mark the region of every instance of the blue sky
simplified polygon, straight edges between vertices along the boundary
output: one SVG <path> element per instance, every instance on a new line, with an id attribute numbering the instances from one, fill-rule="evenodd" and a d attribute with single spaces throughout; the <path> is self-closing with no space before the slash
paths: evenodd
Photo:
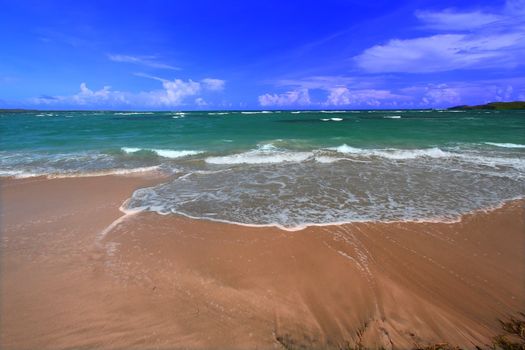
<path id="1" fill-rule="evenodd" d="M 189 110 L 196 109 L 261 109 L 434 108 L 508 100 L 525 100 L 525 0 L 493 1 L 358 1 L 354 0 L 286 1 L 51 1 L 0 0 L 0 108 L 81 109 Z"/>

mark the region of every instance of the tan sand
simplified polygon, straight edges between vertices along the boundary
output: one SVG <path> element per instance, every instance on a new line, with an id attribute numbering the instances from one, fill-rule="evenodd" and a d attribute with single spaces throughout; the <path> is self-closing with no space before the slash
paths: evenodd
<path id="1" fill-rule="evenodd" d="M 0 348 L 5 349 L 109 348 L 270 348 L 366 346 L 405 349 L 432 343 L 446 342 L 468 348 L 489 343 L 492 336 L 500 331 L 497 319 L 525 309 L 525 223 L 523 201 L 514 201 L 499 209 L 466 216 L 457 224 L 427 223 L 360 223 L 337 226 L 313 227 L 300 231 L 288 232 L 273 228 L 254 228 L 147 213 L 132 215 L 116 224 L 102 239 L 99 234 L 123 214 L 117 209 L 134 189 L 157 180 L 128 177 L 101 177 L 97 178 L 2 180 L 2 251 Z"/>

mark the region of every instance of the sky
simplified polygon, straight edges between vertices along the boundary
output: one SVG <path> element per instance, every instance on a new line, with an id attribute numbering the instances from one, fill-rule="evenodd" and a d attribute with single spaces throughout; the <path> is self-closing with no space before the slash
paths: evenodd
<path id="1" fill-rule="evenodd" d="M 385 0 L 261 1 L 173 1 L 163 0 L 141 1 L 58 1 L 0 0 L 0 108 L 166 110 L 257 109 L 366 109 L 441 108 L 464 104 L 479 104 L 494 101 L 525 100 L 525 0 L 491 1 L 389 1 Z"/>

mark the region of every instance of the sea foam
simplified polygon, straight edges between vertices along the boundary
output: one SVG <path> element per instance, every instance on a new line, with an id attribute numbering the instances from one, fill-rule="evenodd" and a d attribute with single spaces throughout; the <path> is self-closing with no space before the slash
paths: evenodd
<path id="1" fill-rule="evenodd" d="M 149 115 L 154 114 L 154 112 L 115 112 L 114 115 Z"/>
<path id="2" fill-rule="evenodd" d="M 50 179 L 57 178 L 91 177 L 96 177 L 114 175 L 129 175 L 138 173 L 153 172 L 159 170 L 159 166 L 151 166 L 147 167 L 141 167 L 125 169 L 120 168 L 95 171 L 79 172 L 81 171 L 64 171 L 60 172 L 40 171 L 33 171 L 33 172 L 17 170 L 6 170 L 0 169 L 0 177 L 10 177 L 18 179 L 37 177 L 45 177 Z"/>
<path id="3" fill-rule="evenodd" d="M 525 148 L 525 145 L 521 144 L 509 143 L 499 143 L 489 142 L 485 142 L 485 144 L 498 147 L 507 148 Z"/>
<path id="4" fill-rule="evenodd" d="M 239 113 L 247 115 L 260 114 L 270 114 L 274 112 L 271 111 L 243 111 Z"/>
<path id="5" fill-rule="evenodd" d="M 268 164 L 288 162 L 301 162 L 306 160 L 313 156 L 313 152 L 296 152 L 279 149 L 271 144 L 264 144 L 253 150 L 245 152 L 230 155 L 210 157 L 206 158 L 206 163 L 213 164 L 222 164 L 226 165 L 228 164 L 232 165 L 237 164 Z"/>
<path id="6" fill-rule="evenodd" d="M 340 153 L 349 154 L 368 156 L 379 157 L 398 160 L 407 159 L 413 159 L 421 157 L 440 158 L 448 157 L 452 156 L 450 152 L 444 151 L 436 147 L 425 149 L 377 149 L 365 149 L 352 147 L 345 144 L 340 146 L 331 148 L 328 149 L 334 150 Z"/>
<path id="7" fill-rule="evenodd" d="M 396 149 L 392 148 L 380 149 L 371 149 L 357 148 L 344 144 L 340 146 L 327 149 L 340 153 L 360 157 L 377 157 L 394 160 L 409 160 L 421 158 L 438 159 L 452 159 L 459 161 L 466 162 L 492 168 L 501 167 L 509 167 L 521 171 L 525 171 L 525 159 L 518 157 L 487 156 L 479 153 L 467 152 L 459 150 L 453 151 L 445 151 L 437 147 L 422 149 Z"/>
<path id="8" fill-rule="evenodd" d="M 203 151 L 187 150 L 180 150 L 158 149 L 136 148 L 132 147 L 122 147 L 121 150 L 126 153 L 130 154 L 131 153 L 135 153 L 141 151 L 149 151 L 154 153 L 161 157 L 174 159 L 198 154 L 203 153 Z"/>
<path id="9" fill-rule="evenodd" d="M 403 118 L 399 115 L 392 115 L 390 116 L 384 116 L 384 118 L 389 119 L 399 119 Z"/>

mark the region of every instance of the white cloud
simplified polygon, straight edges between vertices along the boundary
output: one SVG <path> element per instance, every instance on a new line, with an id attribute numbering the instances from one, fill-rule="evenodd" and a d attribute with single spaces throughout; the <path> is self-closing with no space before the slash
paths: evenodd
<path id="1" fill-rule="evenodd" d="M 525 47 L 523 41 L 523 33 L 509 33 L 500 35 L 476 36 L 461 34 L 442 34 L 421 38 L 402 40 L 394 39 L 383 45 L 378 45 L 371 47 L 355 58 L 358 66 L 366 71 L 374 73 L 383 72 L 408 72 L 413 73 L 436 72 L 468 68 L 492 68 L 513 67 L 519 64 L 525 52 Z"/>
<path id="2" fill-rule="evenodd" d="M 505 13 L 511 16 L 520 16 L 525 15 L 525 0 L 507 0 L 506 3 L 504 10 Z"/>
<path id="3" fill-rule="evenodd" d="M 448 107 L 461 104 L 477 104 L 498 101 L 507 101 L 520 99 L 520 95 L 525 94 L 525 81 L 522 76 L 518 78 L 498 80 L 481 80 L 473 82 L 452 82 L 445 84 L 435 84 L 415 85 L 400 89 L 398 93 L 413 97 L 414 105 L 425 107 Z"/>
<path id="4" fill-rule="evenodd" d="M 63 104 L 63 103 L 82 106 L 89 105 L 99 106 L 106 104 L 127 104 L 127 94 L 123 92 L 111 90 L 111 86 L 104 86 L 102 89 L 93 91 L 87 87 L 86 83 L 80 83 L 80 91 L 74 95 L 68 96 L 47 96 L 45 95 L 31 100 L 32 104 L 44 105 Z"/>
<path id="5" fill-rule="evenodd" d="M 164 80 L 162 83 L 164 90 L 157 91 L 151 92 L 146 93 L 146 96 L 150 95 L 152 103 L 167 106 L 173 106 L 180 105 L 184 99 L 189 96 L 193 96 L 197 95 L 201 91 L 201 87 L 200 83 L 192 81 L 193 80 L 184 81 L 180 79 L 176 79 L 172 81 L 168 80 Z"/>
<path id="6" fill-rule="evenodd" d="M 296 88 L 313 89 L 329 89 L 335 86 L 341 86 L 349 84 L 356 83 L 356 79 L 352 77 L 340 76 L 313 76 L 300 79 L 282 79 L 275 82 L 276 86 L 287 86 Z"/>
<path id="7" fill-rule="evenodd" d="M 425 105 L 439 106 L 444 105 L 454 105 L 460 103 L 461 99 L 461 89 L 449 87 L 448 85 L 444 84 L 437 85 L 431 85 L 425 88 L 425 92 L 421 100 L 421 102 Z"/>
<path id="8" fill-rule="evenodd" d="M 87 87 L 86 83 L 81 83 L 79 92 L 73 95 L 67 96 L 48 96 L 37 98 L 31 100 L 32 104 L 59 105 L 70 105 L 91 106 L 95 107 L 104 106 L 110 107 L 115 106 L 156 107 L 168 107 L 184 105 L 189 97 L 195 97 L 194 101 L 195 105 L 202 106 L 208 103 L 198 95 L 206 91 L 217 91 L 216 86 L 208 84 L 211 79 L 214 82 L 223 80 L 209 78 L 209 79 L 199 81 L 175 79 L 169 80 L 150 76 L 146 76 L 162 82 L 162 89 L 147 91 L 136 93 L 112 90 L 108 85 L 99 90 L 92 90 Z"/>
<path id="9" fill-rule="evenodd" d="M 379 106 L 383 104 L 390 104 L 395 101 L 401 101 L 409 99 L 409 97 L 397 94 L 395 94 L 388 90 L 372 89 L 367 89 L 351 90 L 346 87 L 335 87 L 329 90 L 329 94 L 325 104 L 334 106 L 351 105 L 356 105 Z"/>
<path id="10" fill-rule="evenodd" d="M 308 105 L 329 106 L 347 106 L 351 105 L 370 106 L 391 106 L 396 104 L 400 101 L 407 101 L 411 99 L 410 96 L 393 93 L 389 90 L 373 89 L 351 89 L 345 86 L 326 86 L 323 90 L 328 93 L 327 100 L 315 102 L 310 99 L 309 90 L 304 88 L 290 91 L 280 94 L 271 94 L 269 93 L 259 96 L 259 102 L 261 106 L 304 106 Z"/>
<path id="11" fill-rule="evenodd" d="M 513 68 L 524 63 L 525 51 L 525 16 L 509 14 L 509 8 L 523 8 L 523 0 L 507 2 L 507 6 L 499 14 L 487 13 L 482 11 L 458 12 L 448 9 L 439 12 L 423 11 L 416 12 L 416 16 L 421 20 L 426 28 L 438 30 L 442 33 L 423 37 L 404 39 L 393 39 L 384 44 L 375 45 L 365 50 L 360 54 L 354 57 L 357 66 L 367 72 L 373 73 L 390 72 L 421 73 L 438 72 L 463 69 L 504 68 Z"/>
<path id="12" fill-rule="evenodd" d="M 120 93 L 116 92 L 112 92 L 110 86 L 105 86 L 101 89 L 97 91 L 90 90 L 85 83 L 80 83 L 80 92 L 77 94 L 72 96 L 72 100 L 81 105 L 87 104 L 91 102 L 98 101 L 102 102 L 107 101 L 111 99 L 123 100 L 124 96 Z"/>
<path id="13" fill-rule="evenodd" d="M 497 89 L 495 99 L 497 101 L 508 101 L 512 98 L 513 94 L 513 90 L 514 90 L 512 86 L 509 85 L 504 88 L 502 87 Z"/>
<path id="14" fill-rule="evenodd" d="M 175 70 L 179 70 L 180 68 L 167 64 L 157 61 L 155 56 L 136 56 L 116 54 L 108 54 L 108 58 L 112 61 L 116 62 L 137 64 L 154 68 L 163 69 Z"/>
<path id="15" fill-rule="evenodd" d="M 202 84 L 208 89 L 217 91 L 222 90 L 224 89 L 225 81 L 220 79 L 208 78 L 206 78 L 201 80 Z"/>
<path id="16" fill-rule="evenodd" d="M 199 98 L 196 98 L 194 102 L 195 102 L 196 105 L 201 107 L 206 106 L 209 104 L 201 97 L 197 97 Z"/>
<path id="17" fill-rule="evenodd" d="M 271 94 L 267 93 L 258 97 L 259 102 L 261 106 L 280 106 L 303 105 L 310 105 L 311 103 L 309 94 L 308 89 L 299 89 L 290 91 L 280 94 Z"/>
<path id="18" fill-rule="evenodd" d="M 485 13 L 480 11 L 464 12 L 458 12 L 451 9 L 447 9 L 439 12 L 433 11 L 416 11 L 415 16 L 424 23 L 426 28 L 441 30 L 466 30 L 480 28 L 482 27 L 504 19 L 504 16 L 491 13 Z"/>
<path id="19" fill-rule="evenodd" d="M 332 88 L 326 102 L 326 104 L 331 105 L 346 105 L 350 104 L 350 94 L 349 90 L 345 87 L 334 87 L 336 88 Z"/>
<path id="20" fill-rule="evenodd" d="M 320 100 L 302 99 L 303 105 L 336 107 L 383 108 L 441 108 L 464 104 L 477 104 L 495 101 L 504 101 L 524 99 L 525 93 L 525 80 L 522 76 L 508 79 L 482 80 L 467 82 L 458 81 L 454 82 L 433 84 L 419 84 L 392 89 L 383 89 L 379 88 L 361 89 L 354 86 L 335 86 L 321 90 L 327 93 L 326 99 Z M 260 106 L 268 106 L 277 105 L 284 106 L 301 105 L 297 103 L 300 90 L 295 90 L 282 94 L 266 94 L 259 97 Z"/>
<path id="21" fill-rule="evenodd" d="M 339 76 L 315 76 L 293 79 L 280 79 L 275 82 L 275 86 L 292 88 L 292 90 L 281 94 L 269 93 L 259 96 L 259 101 L 261 106 L 277 105 L 302 105 L 333 106 L 356 105 L 369 106 L 392 105 L 395 99 L 402 101 L 406 100 L 407 96 L 392 93 L 390 90 L 378 89 L 373 87 L 383 82 L 384 78 L 380 77 L 369 77 L 362 79 L 355 77 L 337 75 Z M 312 90 L 317 90 L 328 95 L 325 100 L 312 101 L 309 95 Z"/>

